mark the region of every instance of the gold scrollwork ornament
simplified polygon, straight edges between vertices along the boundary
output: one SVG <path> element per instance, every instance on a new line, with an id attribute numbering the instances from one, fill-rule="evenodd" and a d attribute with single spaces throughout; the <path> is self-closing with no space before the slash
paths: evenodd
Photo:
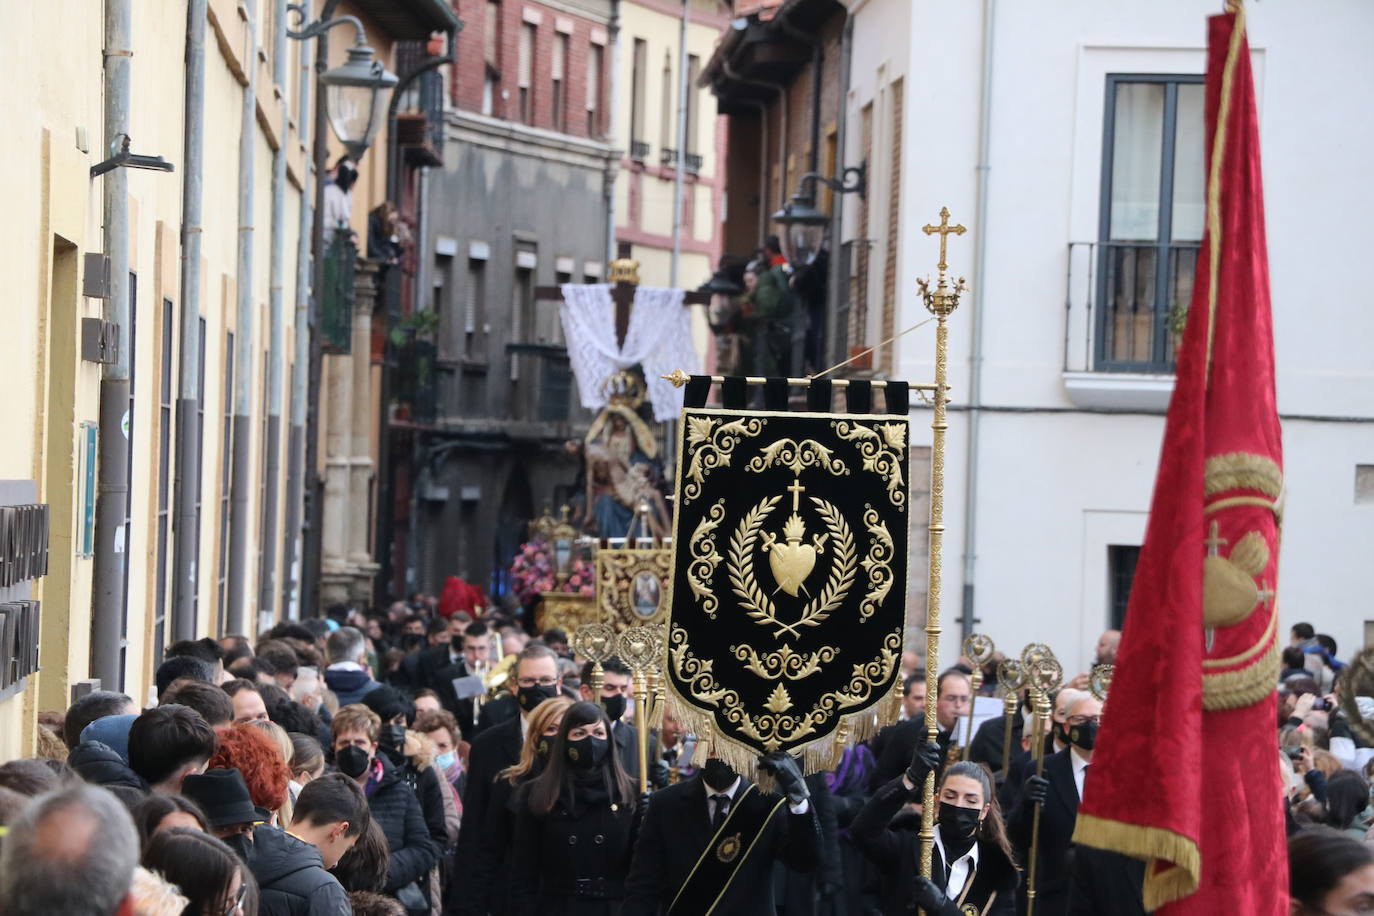
<path id="1" fill-rule="evenodd" d="M 700 495 L 706 477 L 714 468 L 729 466 L 733 450 L 743 439 L 759 435 L 767 420 L 755 417 L 738 419 L 723 423 L 717 418 L 702 416 L 688 417 L 686 436 L 686 448 L 689 456 L 682 489 L 683 505 L 688 504 Z"/>
<path id="2" fill-rule="evenodd" d="M 745 663 L 745 668 L 760 677 L 769 680 L 784 678 L 795 681 L 804 679 L 819 670 L 821 665 L 828 663 L 836 657 L 837 650 L 829 645 L 811 653 L 797 651 L 785 643 L 780 649 L 767 653 L 759 653 L 753 647 L 746 645 L 732 646 L 731 650 L 737 659 Z"/>
<path id="3" fill-rule="evenodd" d="M 846 420 L 831 421 L 840 439 L 856 442 L 865 470 L 879 474 L 885 481 L 889 497 L 895 507 L 902 507 L 906 501 L 901 456 L 902 450 L 906 448 L 907 424 L 897 422 L 879 423 L 872 427 Z"/>

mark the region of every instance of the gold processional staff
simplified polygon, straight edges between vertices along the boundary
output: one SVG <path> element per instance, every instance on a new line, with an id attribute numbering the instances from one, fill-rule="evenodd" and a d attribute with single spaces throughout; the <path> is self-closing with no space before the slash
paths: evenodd
<path id="1" fill-rule="evenodd" d="M 968 230 L 962 225 L 949 225 L 949 208 L 941 207 L 939 225 L 926 224 L 922 230 L 928 235 L 939 234 L 940 240 L 937 282 L 933 291 L 925 278 L 917 280 L 924 306 L 937 320 L 934 388 L 931 394 L 933 408 L 930 495 L 928 604 L 926 629 L 927 643 L 926 663 L 927 699 L 924 718 L 928 742 L 934 744 L 938 737 L 935 699 L 938 694 L 938 675 L 943 525 L 945 439 L 947 428 L 948 383 L 948 337 L 947 318 L 958 307 L 960 295 L 967 289 L 963 277 L 950 284 L 947 275 L 947 243 L 949 234 L 962 235 Z M 934 837 L 934 808 L 935 774 L 932 770 L 926 777 L 922 794 L 922 814 L 919 835 L 921 876 L 929 878 L 932 872 L 932 849 Z"/>

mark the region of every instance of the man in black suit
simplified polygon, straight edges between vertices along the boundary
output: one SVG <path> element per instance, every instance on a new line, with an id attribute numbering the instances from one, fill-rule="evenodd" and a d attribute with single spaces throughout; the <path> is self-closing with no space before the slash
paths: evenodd
<path id="1" fill-rule="evenodd" d="M 1090 694 L 1079 696 L 1067 709 L 1066 726 L 1070 746 L 1046 758 L 1042 776 L 1031 775 L 1026 781 L 1018 803 L 1009 818 L 1008 833 L 1021 862 L 1028 864 L 1035 810 L 1038 805 L 1041 810 L 1037 856 L 1035 912 L 1040 916 L 1064 916 L 1068 913 L 1073 861 L 1072 837 L 1078 808 L 1100 721 L 1102 703 Z M 1027 887 L 1023 876 L 1022 898 Z"/>
<path id="2" fill-rule="evenodd" d="M 873 792 L 906 771 L 916 750 L 926 739 L 924 716 L 903 721 L 889 727 L 870 782 L 870 788 Z M 972 699 L 971 679 L 962 669 L 953 668 L 941 673 L 937 682 L 936 718 L 938 729 L 937 743 L 946 755 L 951 745 L 957 745 L 955 731 L 962 718 L 967 717 Z M 943 768 L 943 762 L 936 774 L 937 781 Z"/>
<path id="3" fill-rule="evenodd" d="M 660 790 L 650 797 L 627 879 L 623 916 L 684 916 L 710 911 L 715 916 L 754 916 L 774 913 L 774 866 L 779 860 L 795 870 L 810 871 L 817 867 L 820 846 L 819 827 L 809 799 L 809 791 L 795 761 L 781 751 L 759 758 L 759 768 L 771 771 L 784 797 L 765 792 L 713 756 L 695 777 Z"/>
<path id="4" fill-rule="evenodd" d="M 638 738 L 636 727 L 624 721 L 623 716 L 630 701 L 632 686 L 632 671 L 618 657 L 612 656 L 602 664 L 603 675 L 601 694 L 601 703 L 611 721 L 612 737 L 622 766 L 631 779 L 638 782 L 639 774 Z M 579 692 L 582 699 L 594 703 L 594 694 L 591 688 L 592 662 L 587 662 L 582 666 Z"/>
<path id="5" fill-rule="evenodd" d="M 555 653 L 546 646 L 528 646 L 520 654 L 514 667 L 516 696 L 521 715 L 484 731 L 473 740 L 469 757 L 467 786 L 463 801 L 463 814 L 457 847 L 459 862 L 475 862 L 479 854 L 504 859 L 507 850 L 493 850 L 482 834 L 492 796 L 492 786 L 500 772 L 518 762 L 526 734 L 528 716 L 541 702 L 558 696 L 562 687 Z M 466 890 L 466 903 L 472 907 L 462 912 L 485 913 L 490 888 L 474 887 Z M 494 875 L 493 885 L 502 882 L 504 871 L 499 861 L 490 873 Z"/>
<path id="6" fill-rule="evenodd" d="M 453 714 L 458 723 L 464 740 L 471 742 L 479 731 L 472 697 L 458 698 L 453 684 L 454 680 L 478 674 L 487 668 L 490 660 L 491 642 L 485 625 L 479 621 L 464 623 L 460 619 L 450 619 L 448 643 L 423 650 L 418 657 L 418 685 L 432 689 L 438 694 L 442 706 Z"/>

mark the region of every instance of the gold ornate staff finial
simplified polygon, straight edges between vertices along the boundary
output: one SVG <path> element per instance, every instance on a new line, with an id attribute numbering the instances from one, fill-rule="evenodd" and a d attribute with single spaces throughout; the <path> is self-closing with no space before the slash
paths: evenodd
<path id="1" fill-rule="evenodd" d="M 948 207 L 942 207 L 940 226 L 926 225 L 923 230 L 927 235 L 940 234 L 940 254 L 936 290 L 930 291 L 928 281 L 917 280 L 926 309 L 936 317 L 935 380 L 931 398 L 933 409 L 932 424 L 929 542 L 928 556 L 929 576 L 926 634 L 927 638 L 926 671 L 928 697 L 938 696 L 938 673 L 942 561 L 945 442 L 947 428 L 948 382 L 948 337 L 947 318 L 956 308 L 964 285 L 962 277 L 951 290 L 946 279 L 948 234 L 962 235 L 966 230 L 962 225 L 950 227 Z M 932 872 L 932 849 L 934 838 L 934 803 L 935 775 L 933 771 L 927 775 L 923 789 L 921 827 L 919 832 L 920 874 L 928 879 Z M 938 734 L 934 703 L 927 703 L 925 713 L 927 741 L 936 744 Z"/>
<path id="2" fill-rule="evenodd" d="M 963 654 L 973 663 L 973 671 L 970 677 L 971 691 L 964 747 L 960 759 L 968 761 L 973 734 L 974 710 L 978 693 L 983 681 L 983 668 L 995 655 L 995 646 L 991 638 L 981 634 L 970 634 L 962 643 Z"/>
<path id="3" fill-rule="evenodd" d="M 1105 703 L 1111 684 L 1114 672 L 1114 664 L 1099 664 L 1092 667 L 1089 677 L 1089 691 L 1100 701 Z"/>

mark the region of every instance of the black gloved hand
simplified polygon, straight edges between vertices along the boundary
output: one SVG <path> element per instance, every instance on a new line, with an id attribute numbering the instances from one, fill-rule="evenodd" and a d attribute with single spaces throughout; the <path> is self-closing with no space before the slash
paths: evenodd
<path id="1" fill-rule="evenodd" d="M 795 806 L 808 799 L 810 794 L 796 760 L 784 751 L 774 751 L 760 757 L 758 763 L 760 770 L 772 773 L 780 790 L 785 794 L 790 806 Z"/>
<path id="2" fill-rule="evenodd" d="M 649 782 L 652 787 L 656 789 L 666 788 L 669 784 L 670 778 L 670 769 L 666 761 L 658 760 L 651 763 L 649 769 Z"/>
<path id="3" fill-rule="evenodd" d="M 949 898 L 928 878 L 918 875 L 915 879 L 913 898 L 918 907 L 924 911 L 928 916 L 939 916 L 943 909 L 950 906 Z"/>
<path id="4" fill-rule="evenodd" d="M 1043 776 L 1032 775 L 1025 782 L 1023 788 L 1024 793 L 1034 804 L 1043 805 L 1046 799 L 1049 786 L 1049 780 Z"/>
<path id="5" fill-rule="evenodd" d="M 918 788 L 923 786 L 927 775 L 938 769 L 942 758 L 942 751 L 938 744 L 928 741 L 916 747 L 911 762 L 905 774 L 912 784 Z"/>

